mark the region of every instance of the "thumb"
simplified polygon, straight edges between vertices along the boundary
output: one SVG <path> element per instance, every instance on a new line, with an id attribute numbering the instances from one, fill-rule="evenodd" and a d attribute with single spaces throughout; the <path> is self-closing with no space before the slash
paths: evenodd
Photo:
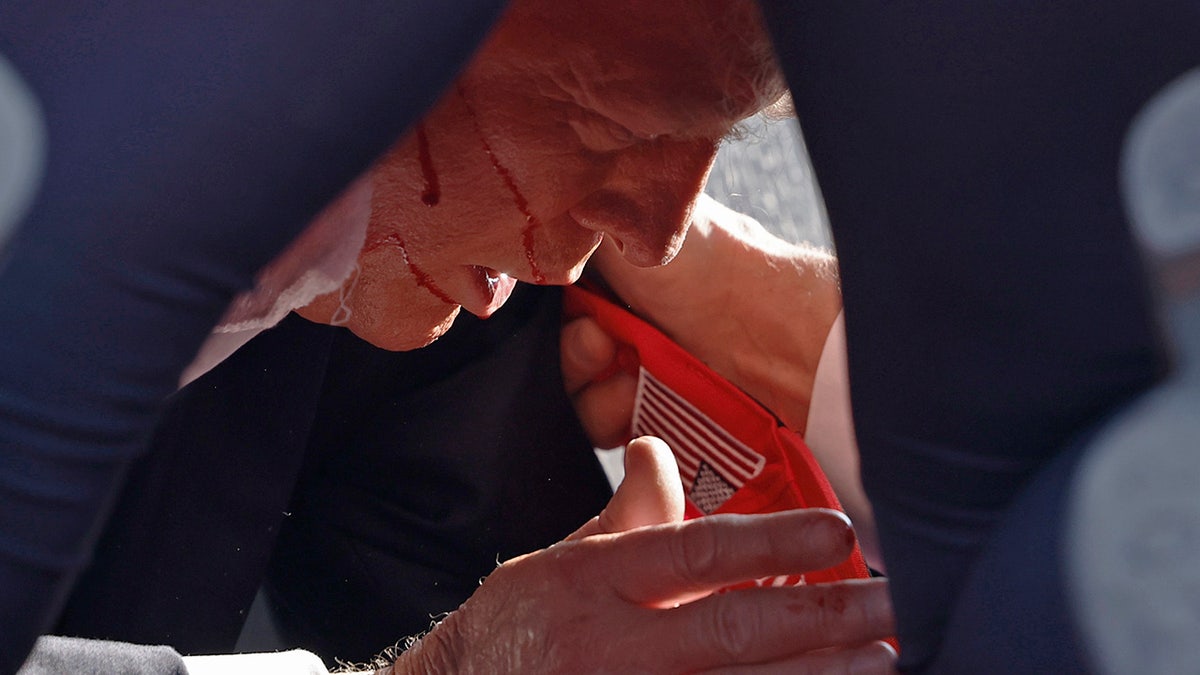
<path id="1" fill-rule="evenodd" d="M 567 541 L 597 534 L 615 533 L 644 526 L 683 521 L 684 510 L 684 492 L 673 453 L 664 441 L 655 437 L 645 436 L 630 441 L 625 452 L 625 477 L 602 512 L 567 538 Z"/>

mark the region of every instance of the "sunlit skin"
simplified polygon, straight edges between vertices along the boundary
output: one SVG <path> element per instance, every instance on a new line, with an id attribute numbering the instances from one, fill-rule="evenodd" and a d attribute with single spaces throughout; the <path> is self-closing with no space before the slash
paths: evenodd
<path id="1" fill-rule="evenodd" d="M 460 308 L 485 317 L 504 304 L 511 279 L 544 284 L 571 284 L 605 237 L 622 257 L 639 266 L 660 266 L 676 254 L 720 140 L 740 120 L 778 98 L 783 89 L 753 0 L 515 0 L 505 20 L 469 67 L 418 127 L 373 169 L 372 215 L 357 274 L 339 292 L 319 299 L 302 312 L 310 319 L 328 321 L 345 301 L 351 330 L 378 346 L 396 350 L 420 348 L 447 330 Z M 630 444 L 626 481 L 602 514 L 562 543 L 500 564 L 468 599 L 381 673 L 476 672 L 706 672 L 729 664 L 787 672 L 890 672 L 894 655 L 880 639 L 894 632 L 885 581 L 871 580 L 709 595 L 736 581 L 826 568 L 845 558 L 853 544 L 850 525 L 841 514 L 814 509 L 754 516 L 721 515 L 680 523 L 682 496 L 670 451 L 650 438 Z"/>
<path id="2" fill-rule="evenodd" d="M 400 141 L 374 169 L 372 215 L 358 270 L 342 291 L 319 298 L 300 312 L 312 320 L 329 322 L 343 301 L 350 312 L 346 325 L 359 336 L 384 349 L 405 350 L 425 346 L 447 330 L 461 307 L 485 318 L 502 305 L 514 279 L 530 283 L 570 284 L 607 233 L 631 263 L 645 267 L 668 262 L 681 245 L 694 199 L 701 191 L 720 139 L 739 121 L 779 97 L 783 89 L 762 32 L 748 23 L 757 20 L 753 4 L 712 1 L 706 4 L 678 2 L 570 3 L 536 0 L 516 4 L 456 84 L 449 88 L 418 129 Z M 702 11 L 722 21 L 680 21 L 681 15 Z"/>

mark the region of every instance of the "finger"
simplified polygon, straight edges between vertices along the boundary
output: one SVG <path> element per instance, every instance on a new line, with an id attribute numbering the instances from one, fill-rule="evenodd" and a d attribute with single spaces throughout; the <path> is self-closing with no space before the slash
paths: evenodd
<path id="1" fill-rule="evenodd" d="M 652 437 L 641 437 L 630 442 L 626 449 L 624 463 L 626 476 L 600 515 L 593 519 L 567 538 L 571 540 L 596 534 L 622 532 L 638 527 L 682 521 L 684 510 L 684 493 L 673 453 L 663 440 Z"/>
<path id="2" fill-rule="evenodd" d="M 820 654 L 808 654 L 815 663 L 848 663 L 828 648 L 843 649 L 886 638 L 895 632 L 886 579 L 855 580 L 786 588 L 756 588 L 719 594 L 667 611 L 643 627 L 653 645 L 660 638 L 677 647 L 665 657 L 679 659 L 671 666 L 688 671 L 712 667 L 716 665 L 768 663 L 804 655 L 815 650 L 828 650 Z"/>
<path id="3" fill-rule="evenodd" d="M 574 394 L 601 375 L 615 359 L 617 351 L 617 345 L 593 318 L 582 317 L 565 324 L 560 332 L 560 348 L 565 390 L 569 395 Z"/>
<path id="4" fill-rule="evenodd" d="M 702 672 L 706 675 L 812 675 L 830 673 L 852 673 L 856 675 L 896 675 L 895 663 L 898 654 L 887 642 L 878 641 L 845 649 L 803 654 L 766 664 L 739 665 L 722 667 Z"/>
<path id="5" fill-rule="evenodd" d="M 586 435 L 595 447 L 604 448 L 619 447 L 629 438 L 637 387 L 637 377 L 624 371 L 618 371 L 605 380 L 588 385 L 573 397 L 574 408 Z"/>
<path id="6" fill-rule="evenodd" d="M 853 549 L 855 538 L 848 519 L 841 513 L 825 509 L 802 509 L 768 514 L 745 515 L 723 514 L 704 517 L 673 525 L 661 525 L 613 535 L 603 535 L 576 542 L 581 573 L 611 580 L 614 591 L 625 600 L 644 605 L 659 604 L 682 595 L 710 591 L 738 582 L 770 576 L 794 574 L 831 567 L 846 558 Z M 614 576 L 611 570 L 628 570 L 625 574 Z M 607 537 L 620 537 L 620 542 L 607 541 Z"/>
<path id="7" fill-rule="evenodd" d="M 644 436 L 633 440 L 627 445 L 624 462 L 625 477 L 609 505 L 600 515 L 600 522 L 607 532 L 617 532 L 645 526 L 682 522 L 684 513 L 684 491 L 675 457 L 668 445 L 660 438 Z"/>

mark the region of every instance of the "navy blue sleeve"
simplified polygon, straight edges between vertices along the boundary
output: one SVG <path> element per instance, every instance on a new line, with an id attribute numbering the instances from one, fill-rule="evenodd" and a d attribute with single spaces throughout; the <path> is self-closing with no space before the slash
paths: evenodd
<path id="1" fill-rule="evenodd" d="M 0 589 L 0 674 L 17 670 L 38 633 L 48 626 L 88 553 L 128 460 L 140 451 L 162 401 L 233 294 L 247 287 L 256 271 L 298 233 L 312 215 L 388 146 L 428 107 L 469 56 L 501 10 L 501 0 L 384 0 L 346 5 L 320 2 L 195 3 L 174 1 L 53 3 L 40 0 L 11 0 L 0 4 L 0 54 L 37 102 L 44 120 L 47 159 L 32 206 L 0 257 Z"/>
<path id="2" fill-rule="evenodd" d="M 1200 62 L 1200 4 L 1182 0 L 1146 2 L 1016 2 L 870 1 L 790 3 L 762 2 L 786 69 L 832 225 L 842 273 L 854 411 L 865 485 L 876 512 L 899 622 L 902 664 L 907 670 L 936 669 L 942 637 L 971 567 L 1028 485 L 1045 496 L 1043 507 L 1021 506 L 1026 516 L 1053 520 L 1059 512 L 1046 485 L 1063 485 L 1063 477 L 1036 480 L 1043 471 L 1068 472 L 1081 436 L 1163 375 L 1166 365 L 1157 318 L 1119 195 L 1119 160 L 1130 121 L 1153 94 Z M 1052 577 L 1062 570 L 1031 565 L 1052 551 L 999 557 L 1031 564 L 1011 574 Z M 985 664 L 954 672 L 991 672 L 1015 653 L 996 650 L 975 654 Z M 980 619 L 1031 623 L 1031 617 L 997 616 L 983 601 L 973 609 Z M 1024 648 L 1072 649 L 1068 639 Z M 1052 533 L 1036 540 L 1054 546 Z"/>

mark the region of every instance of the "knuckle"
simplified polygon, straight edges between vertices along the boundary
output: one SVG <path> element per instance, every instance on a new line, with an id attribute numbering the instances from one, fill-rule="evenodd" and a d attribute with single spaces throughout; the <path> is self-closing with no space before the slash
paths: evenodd
<path id="1" fill-rule="evenodd" d="M 737 596 L 723 595 L 714 597 L 713 611 L 709 613 L 702 638 L 710 646 L 718 660 L 726 664 L 743 663 L 752 658 L 757 637 L 761 634 L 761 615 L 757 610 L 757 606 L 735 602 Z"/>
<path id="2" fill-rule="evenodd" d="M 816 611 L 812 613 L 813 628 L 817 635 L 823 636 L 822 642 L 828 645 L 835 645 L 861 641 L 875 637 L 878 632 L 878 621 L 871 609 L 871 605 L 859 588 L 840 584 L 814 586 L 818 594 L 814 599 Z"/>
<path id="3" fill-rule="evenodd" d="M 694 586 L 712 582 L 719 572 L 721 541 L 718 530 L 713 525 L 714 521 L 706 518 L 690 521 L 680 532 L 681 536 L 674 538 L 672 557 L 675 575 L 683 583 Z"/>

